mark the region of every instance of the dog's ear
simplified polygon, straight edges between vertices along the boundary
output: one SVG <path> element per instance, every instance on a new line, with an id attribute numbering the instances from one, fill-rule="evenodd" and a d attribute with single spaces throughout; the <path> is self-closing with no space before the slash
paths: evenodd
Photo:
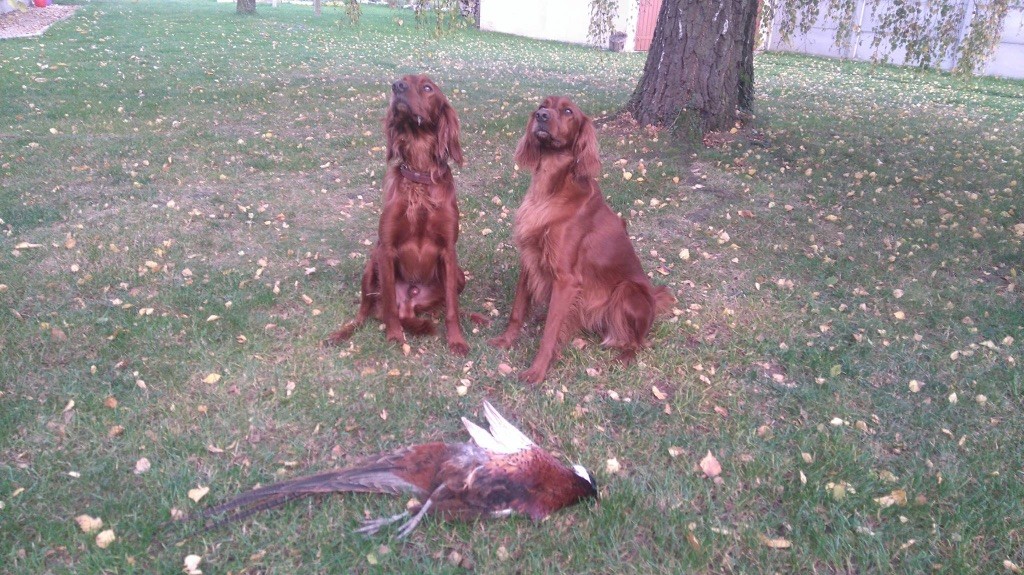
<path id="1" fill-rule="evenodd" d="M 601 164 L 600 166 L 599 146 L 596 131 L 591 120 L 587 117 L 581 114 L 582 119 L 573 146 L 573 154 L 576 159 L 575 172 L 578 177 L 596 178 L 600 176 Z"/>
<path id="2" fill-rule="evenodd" d="M 392 106 L 389 105 L 384 120 L 384 126 L 386 149 L 386 161 L 389 162 L 398 154 L 396 147 L 398 135 L 394 125 L 395 120 Z"/>
<path id="3" fill-rule="evenodd" d="M 519 141 L 514 156 L 515 162 L 523 169 L 533 170 L 537 168 L 541 156 L 540 143 L 534 134 L 534 116 L 532 112 L 526 126 L 525 132 Z"/>
<path id="4" fill-rule="evenodd" d="M 463 165 L 463 157 L 459 138 L 460 134 L 460 125 L 456 111 L 445 98 L 441 103 L 441 108 L 439 116 L 437 133 L 438 139 L 436 155 L 440 163 L 447 163 L 449 159 L 461 166 Z"/>

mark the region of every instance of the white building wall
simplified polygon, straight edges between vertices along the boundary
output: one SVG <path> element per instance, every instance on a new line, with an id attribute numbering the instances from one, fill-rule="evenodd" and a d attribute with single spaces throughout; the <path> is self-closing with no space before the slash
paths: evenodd
<path id="1" fill-rule="evenodd" d="M 984 71 L 984 75 L 995 75 L 1016 78 L 1024 78 L 1024 3 L 1010 8 L 1004 23 L 1000 45 L 993 57 L 987 64 Z"/>
<path id="2" fill-rule="evenodd" d="M 539 39 L 581 44 L 591 44 L 588 36 L 590 13 L 590 0 L 480 0 L 480 29 Z M 638 7 L 637 0 L 620 0 L 620 9 L 615 21 L 617 30 L 627 33 L 625 49 L 632 50 L 635 43 L 636 18 Z"/>

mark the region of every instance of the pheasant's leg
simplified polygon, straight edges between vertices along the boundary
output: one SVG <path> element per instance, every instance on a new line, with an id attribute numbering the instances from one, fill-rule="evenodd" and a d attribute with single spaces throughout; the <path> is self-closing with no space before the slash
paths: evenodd
<path id="1" fill-rule="evenodd" d="M 428 499 L 422 506 L 420 510 L 400 528 L 396 539 L 402 539 L 411 533 L 422 519 L 425 514 L 432 506 L 432 499 Z"/>
<path id="2" fill-rule="evenodd" d="M 409 516 L 409 512 L 407 511 L 400 514 L 389 517 L 382 517 L 363 521 L 361 527 L 353 532 L 358 533 L 368 536 L 374 535 L 376 533 L 382 528 L 405 518 Z"/>

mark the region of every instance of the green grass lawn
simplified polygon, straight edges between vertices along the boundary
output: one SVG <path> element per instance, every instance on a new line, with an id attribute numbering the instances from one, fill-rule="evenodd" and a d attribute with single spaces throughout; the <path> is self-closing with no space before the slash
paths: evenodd
<path id="1" fill-rule="evenodd" d="M 644 54 L 614 54 L 463 29 L 439 39 L 408 12 L 366 5 L 358 27 L 337 7 L 316 19 L 309 7 L 260 5 L 254 17 L 236 17 L 233 3 L 89 2 L 39 39 L 0 41 L 0 573 L 178 573 L 187 554 L 201 555 L 205 573 L 538 573 L 1007 573 L 1024 566 L 1024 305 L 1020 296 L 1024 256 L 1024 82 L 975 79 L 780 54 L 757 55 L 757 118 L 751 131 L 712 137 L 713 147 L 695 147 L 619 118 L 602 121 L 603 191 L 626 219 L 644 267 L 678 296 L 677 310 L 654 326 L 652 347 L 625 369 L 591 337 L 575 342 L 539 388 L 527 388 L 499 367 L 527 368 L 539 342 L 538 320 L 507 353 L 485 345 L 507 321 L 517 262 L 509 231 L 528 178 L 514 169 L 512 153 L 529 114 L 545 94 L 570 94 L 593 118 L 607 118 L 624 105 L 642 70 Z M 211 533 L 160 530 L 174 509 L 192 513 L 261 483 L 345 464 L 358 456 L 416 442 L 466 440 L 459 417 L 478 420 L 481 401 L 487 398 L 537 442 L 597 473 L 601 502 L 563 511 L 538 526 L 525 519 L 469 524 L 425 521 L 407 541 L 352 535 L 362 517 L 396 512 L 406 500 L 359 494 L 307 500 Z M 372 321 L 343 349 L 323 349 L 319 341 L 356 312 L 361 269 L 376 230 L 384 159 L 381 123 L 392 79 L 411 71 L 432 74 L 460 113 L 466 164 L 456 175 L 463 221 L 458 255 L 471 277 L 461 301 L 464 310 L 495 315 L 490 327 L 470 328 L 468 358 L 452 357 L 442 336 L 412 340 L 409 353 L 388 343 Z M 101 519 L 117 538 L 104 549 L 74 523 L 82 513 Z M 697 465 L 710 450 L 724 469 L 713 481 Z M 198 504 L 187 493 L 200 485 L 211 490 Z"/>

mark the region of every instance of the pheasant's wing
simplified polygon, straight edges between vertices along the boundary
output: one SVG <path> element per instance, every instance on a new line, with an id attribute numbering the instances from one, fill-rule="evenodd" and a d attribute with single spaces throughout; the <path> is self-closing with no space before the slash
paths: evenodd
<path id="1" fill-rule="evenodd" d="M 488 402 L 483 402 L 484 415 L 491 430 L 485 430 L 464 417 L 463 422 L 474 441 L 478 446 L 493 452 L 507 454 L 519 452 L 535 446 L 534 442 L 509 422 Z"/>

